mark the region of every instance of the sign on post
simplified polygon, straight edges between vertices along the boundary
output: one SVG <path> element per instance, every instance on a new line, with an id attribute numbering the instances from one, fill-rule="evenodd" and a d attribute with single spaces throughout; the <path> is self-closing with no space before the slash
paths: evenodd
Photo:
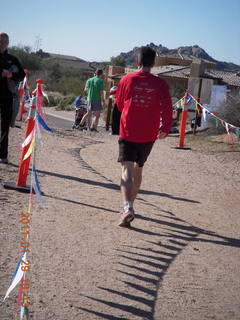
<path id="1" fill-rule="evenodd" d="M 213 84 L 213 80 L 212 79 L 208 79 L 196 77 L 190 77 L 188 83 L 188 88 L 189 92 L 192 96 L 196 98 L 200 98 L 200 101 L 198 101 L 202 104 L 209 104 L 211 99 L 211 93 Z"/>

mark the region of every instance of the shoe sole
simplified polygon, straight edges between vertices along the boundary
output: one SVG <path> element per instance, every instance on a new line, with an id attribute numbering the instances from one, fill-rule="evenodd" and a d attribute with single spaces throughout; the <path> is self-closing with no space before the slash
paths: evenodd
<path id="1" fill-rule="evenodd" d="M 6 161 L 0 161 L 0 164 L 8 164 L 10 162 Z"/>
<path id="2" fill-rule="evenodd" d="M 135 218 L 133 214 L 130 214 L 128 215 L 122 219 L 120 221 L 118 225 L 118 226 L 123 227 L 131 227 L 130 222 L 132 222 L 134 219 Z"/>

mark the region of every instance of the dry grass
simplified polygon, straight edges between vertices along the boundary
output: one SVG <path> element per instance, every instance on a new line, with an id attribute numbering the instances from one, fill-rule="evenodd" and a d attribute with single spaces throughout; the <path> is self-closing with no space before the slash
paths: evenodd
<path id="1" fill-rule="evenodd" d="M 205 131 L 206 132 L 198 133 L 195 135 L 186 135 L 185 139 L 186 145 L 188 145 L 197 150 L 208 154 L 219 153 L 232 152 L 236 153 L 240 152 L 240 145 L 238 141 L 236 136 L 232 134 L 229 135 L 224 133 L 225 134 L 217 134 L 213 132 Z"/>

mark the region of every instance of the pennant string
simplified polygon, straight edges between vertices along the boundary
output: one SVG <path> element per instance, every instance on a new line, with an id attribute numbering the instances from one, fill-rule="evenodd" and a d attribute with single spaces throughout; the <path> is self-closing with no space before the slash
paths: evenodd
<path id="1" fill-rule="evenodd" d="M 229 127 L 236 129 L 240 129 L 240 128 L 228 123 L 223 120 L 213 112 L 210 112 L 206 107 L 202 105 L 192 96 L 191 96 L 194 101 L 195 99 L 196 104 L 203 110 L 205 110 L 212 116 L 216 119 L 218 120 L 218 124 L 220 121 L 224 127 L 225 127 L 228 134 L 229 134 Z"/>
<path id="2" fill-rule="evenodd" d="M 23 160 L 25 160 L 32 155 L 32 170 L 30 192 L 28 210 L 29 216 L 32 210 L 33 195 L 35 191 L 36 197 L 40 204 L 43 204 L 42 194 L 37 174 L 35 163 L 35 148 L 36 134 L 39 139 L 41 144 L 44 142 L 42 142 L 41 127 L 47 131 L 52 132 L 54 131 L 48 127 L 46 123 L 43 119 L 44 115 L 42 109 L 42 95 L 44 95 L 48 101 L 47 95 L 42 91 L 40 86 L 37 86 L 36 95 L 37 93 L 37 110 L 36 112 L 34 128 L 29 134 L 19 148 L 23 148 L 29 146 Z M 18 291 L 17 302 L 18 308 L 21 304 L 20 315 L 20 319 L 29 319 L 29 315 L 28 306 L 29 306 L 28 297 L 26 294 L 25 290 L 27 290 L 26 281 L 29 282 L 26 271 L 22 266 L 23 261 L 25 265 L 27 265 L 28 259 L 28 254 L 29 250 L 25 248 L 22 255 L 19 259 L 15 270 L 13 274 L 13 278 L 10 286 L 7 291 L 3 300 L 7 299 L 16 286 L 21 282 L 21 285 Z M 29 244 L 30 232 L 25 232 L 25 242 Z M 24 81 L 19 89 L 23 90 L 22 89 L 28 86 L 26 77 Z M 30 228 L 30 223 L 28 227 Z"/>

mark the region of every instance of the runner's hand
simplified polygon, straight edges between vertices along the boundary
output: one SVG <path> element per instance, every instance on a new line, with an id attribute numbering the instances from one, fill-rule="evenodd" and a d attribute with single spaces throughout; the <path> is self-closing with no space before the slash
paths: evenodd
<path id="1" fill-rule="evenodd" d="M 166 138 L 167 134 L 163 132 L 158 131 L 160 132 L 158 134 L 158 139 L 162 139 Z"/>
<path id="2" fill-rule="evenodd" d="M 12 78 L 12 72 L 9 71 L 4 69 L 2 73 L 2 77 L 11 78 Z"/>

